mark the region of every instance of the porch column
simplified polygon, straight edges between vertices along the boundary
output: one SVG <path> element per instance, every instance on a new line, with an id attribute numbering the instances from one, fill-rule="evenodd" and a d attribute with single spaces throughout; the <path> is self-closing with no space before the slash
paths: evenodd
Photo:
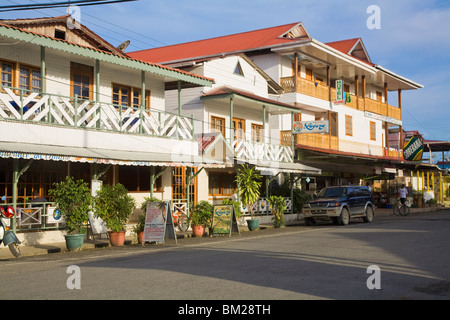
<path id="1" fill-rule="evenodd" d="M 358 75 L 355 75 L 355 89 L 356 103 L 358 111 L 359 109 L 359 98 L 358 100 L 359 96 L 359 79 Z"/>
<path id="2" fill-rule="evenodd" d="M 265 145 L 267 141 L 266 140 L 266 107 L 267 106 L 263 105 L 263 118 L 262 116 L 263 120 L 263 144 Z"/>
<path id="3" fill-rule="evenodd" d="M 178 115 L 181 116 L 182 114 L 181 96 L 181 81 L 178 81 Z"/>
<path id="4" fill-rule="evenodd" d="M 95 75 L 95 82 L 96 102 L 100 102 L 100 62 L 97 58 L 96 60 Z"/>
<path id="5" fill-rule="evenodd" d="M 298 70 L 299 64 L 298 53 L 295 53 L 294 56 L 294 73 L 293 71 L 294 79 L 294 88 L 295 88 L 294 92 L 297 92 L 298 88 Z"/>
<path id="6" fill-rule="evenodd" d="M 366 91 L 366 79 L 364 75 L 362 77 L 362 95 L 364 107 L 363 110 L 366 111 L 365 108 Z"/>
<path id="7" fill-rule="evenodd" d="M 152 166 L 150 168 L 150 196 L 152 199 L 154 195 L 154 191 L 155 175 L 155 168 L 156 167 Z"/>
<path id="8" fill-rule="evenodd" d="M 146 95 L 146 85 L 145 81 L 146 81 L 145 71 L 141 71 L 141 94 L 140 113 L 140 119 L 139 132 L 142 133 L 143 133 L 143 120 L 144 118 L 143 113 L 145 109 Z"/>
<path id="9" fill-rule="evenodd" d="M 388 85 L 385 81 L 384 86 L 384 93 L 385 103 L 387 106 L 388 102 Z"/>
<path id="10" fill-rule="evenodd" d="M 46 87 L 46 48 L 43 46 L 40 47 L 41 61 L 41 92 L 42 94 L 45 93 Z"/>
<path id="11" fill-rule="evenodd" d="M 399 138 L 399 158 L 400 156 L 400 150 L 402 150 L 404 146 L 403 133 L 403 127 L 401 126 L 399 126 L 400 135 Z M 400 88 L 398 91 L 398 106 L 400 110 L 401 114 L 401 120 L 403 120 L 402 113 L 402 91 Z"/>
<path id="12" fill-rule="evenodd" d="M 230 115 L 230 121 L 229 128 L 230 126 L 229 140 L 231 145 L 233 145 L 234 141 L 234 129 L 233 122 L 234 104 L 233 97 L 230 97 L 230 103 L 229 107 Z M 225 132 L 226 134 L 226 131 Z"/>
<path id="13" fill-rule="evenodd" d="M 95 76 L 95 92 L 96 94 L 95 99 L 98 104 L 100 101 L 100 60 L 96 59 Z M 96 123 L 96 127 L 99 128 L 100 128 L 101 123 L 101 119 L 99 118 Z M 96 114 L 100 116 L 101 118 L 101 113 L 100 108 L 97 108 Z"/>
<path id="14" fill-rule="evenodd" d="M 327 82 L 329 97 L 329 102 L 332 102 L 331 91 L 331 74 L 330 67 L 328 64 L 327 69 Z"/>

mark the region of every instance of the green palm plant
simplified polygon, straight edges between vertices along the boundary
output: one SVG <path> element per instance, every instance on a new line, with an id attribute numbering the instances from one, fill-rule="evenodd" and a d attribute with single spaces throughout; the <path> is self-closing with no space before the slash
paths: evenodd
<path id="1" fill-rule="evenodd" d="M 238 173 L 235 181 L 239 187 L 239 195 L 241 200 L 247 207 L 250 213 L 252 220 L 253 218 L 253 211 L 252 207 L 255 202 L 259 199 L 260 195 L 260 189 L 262 182 L 259 180 L 263 177 L 253 168 L 248 165 L 244 165 L 238 169 Z"/>

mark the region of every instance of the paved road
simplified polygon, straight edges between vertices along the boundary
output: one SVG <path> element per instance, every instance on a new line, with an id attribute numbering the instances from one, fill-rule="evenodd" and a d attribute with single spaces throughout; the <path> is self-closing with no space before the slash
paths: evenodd
<path id="1" fill-rule="evenodd" d="M 448 239 L 450 232 L 450 210 L 407 217 L 392 217 L 380 218 L 371 224 L 353 223 L 346 227 L 323 225 L 313 227 L 299 226 L 282 229 L 270 229 L 228 238 L 183 239 L 178 245 L 114 248 L 101 249 L 77 253 L 55 254 L 0 262 L 0 299 L 190 299 L 242 300 L 353 299 L 450 299 L 450 243 Z M 380 284 L 381 289 L 368 290 L 367 282 L 370 276 L 372 284 Z M 374 271 L 367 268 L 373 265 L 379 266 L 380 274 Z M 75 264 L 79 269 L 69 273 L 67 268 Z M 68 289 L 68 280 L 70 286 L 80 285 L 80 289 Z"/>

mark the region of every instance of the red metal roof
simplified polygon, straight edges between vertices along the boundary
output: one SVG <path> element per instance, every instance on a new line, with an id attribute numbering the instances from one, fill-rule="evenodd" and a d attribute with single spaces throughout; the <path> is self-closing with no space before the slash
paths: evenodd
<path id="1" fill-rule="evenodd" d="M 268 103 L 282 107 L 292 109 L 291 111 L 300 110 L 292 105 L 280 102 L 267 98 L 256 95 L 250 92 L 238 89 L 225 86 L 222 86 L 211 90 L 201 96 L 202 97 L 218 97 L 231 94 L 235 94 L 263 103 Z"/>
<path id="2" fill-rule="evenodd" d="M 300 23 L 293 23 L 285 25 L 263 29 L 231 35 L 196 41 L 169 46 L 127 53 L 130 57 L 146 61 L 150 61 L 155 63 L 172 62 L 196 57 L 217 56 L 225 53 L 240 52 L 262 48 L 278 44 L 300 40 L 296 38 L 282 37 L 294 28 L 302 24 Z"/>

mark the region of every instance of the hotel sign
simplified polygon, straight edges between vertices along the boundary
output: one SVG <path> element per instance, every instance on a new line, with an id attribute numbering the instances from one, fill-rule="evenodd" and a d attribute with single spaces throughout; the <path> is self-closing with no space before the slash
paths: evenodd
<path id="1" fill-rule="evenodd" d="M 421 161 L 423 153 L 424 145 L 422 137 L 418 136 L 413 136 L 405 146 L 404 149 L 404 159 L 408 161 Z"/>
<path id="2" fill-rule="evenodd" d="M 342 80 L 336 80 L 336 102 L 334 103 L 344 103 L 344 81 Z"/>
<path id="3" fill-rule="evenodd" d="M 301 121 L 297 122 L 294 122 L 293 130 L 293 134 L 299 134 L 318 133 L 328 133 L 329 131 L 329 122 L 327 121 Z"/>

